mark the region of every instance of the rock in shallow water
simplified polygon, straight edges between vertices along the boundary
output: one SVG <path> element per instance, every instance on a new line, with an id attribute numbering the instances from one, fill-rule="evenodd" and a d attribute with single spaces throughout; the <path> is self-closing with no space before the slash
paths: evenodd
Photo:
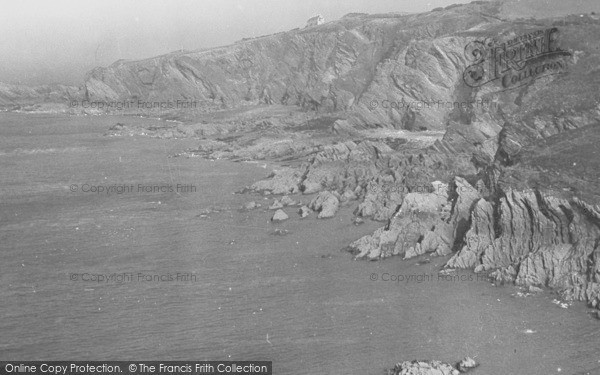
<path id="1" fill-rule="evenodd" d="M 452 365 L 438 361 L 420 361 L 416 360 L 410 362 L 406 361 L 399 363 L 390 371 L 388 371 L 388 375 L 458 375 L 460 372 L 455 368 Z"/>
<path id="2" fill-rule="evenodd" d="M 465 357 L 463 360 L 458 363 L 456 367 L 457 367 L 459 371 L 463 373 L 471 370 L 479 365 L 475 360 L 469 357 Z"/>
<path id="3" fill-rule="evenodd" d="M 309 207 L 305 206 L 302 206 L 298 211 L 298 212 L 302 218 L 304 218 L 308 216 L 312 211 Z"/>
<path id="4" fill-rule="evenodd" d="M 329 218 L 334 217 L 337 212 L 339 208 L 339 201 L 337 197 L 331 192 L 326 191 L 320 193 L 310 202 L 309 207 L 314 210 L 319 212 L 318 218 Z"/>
<path id="5" fill-rule="evenodd" d="M 282 210 L 280 209 L 276 211 L 271 220 L 274 221 L 283 221 L 288 219 L 289 218 L 288 215 Z"/>
<path id="6" fill-rule="evenodd" d="M 466 357 L 458 363 L 455 367 L 449 364 L 438 361 L 428 361 L 420 360 L 406 361 L 399 363 L 392 369 L 388 371 L 388 375 L 456 375 L 467 372 L 480 365 L 470 357 Z"/>

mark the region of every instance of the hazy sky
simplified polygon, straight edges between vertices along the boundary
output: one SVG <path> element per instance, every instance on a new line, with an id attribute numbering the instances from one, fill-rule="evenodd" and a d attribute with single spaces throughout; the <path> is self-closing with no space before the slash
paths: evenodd
<path id="1" fill-rule="evenodd" d="M 471 0 L 193 0 L 104 0 L 100 1 L 52 0 L 0 0 L 0 82 L 32 84 L 53 83 L 79 84 L 87 71 L 96 66 L 106 66 L 119 59 L 139 59 L 158 55 L 181 49 L 192 50 L 229 44 L 244 37 L 260 36 L 304 26 L 307 19 L 317 14 L 323 15 L 326 21 L 337 19 L 350 12 L 378 13 L 387 12 L 419 12 L 454 3 L 467 3 Z"/>

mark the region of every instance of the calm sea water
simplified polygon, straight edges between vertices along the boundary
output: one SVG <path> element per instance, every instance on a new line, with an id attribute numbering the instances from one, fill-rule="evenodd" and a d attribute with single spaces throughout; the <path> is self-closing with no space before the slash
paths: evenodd
<path id="1" fill-rule="evenodd" d="M 380 374 L 399 360 L 436 359 L 452 362 L 468 355 L 483 363 L 473 374 L 502 375 L 571 373 L 600 367 L 600 322 L 592 318 L 582 303 L 563 309 L 552 303 L 552 293 L 526 298 L 514 298 L 515 289 L 474 281 L 451 282 L 436 280 L 435 271 L 443 259 L 423 265 L 392 259 L 381 262 L 357 262 L 339 249 L 378 226 L 375 222 L 360 227 L 350 226 L 352 207 L 346 208 L 333 220 L 299 219 L 293 209 L 286 209 L 291 219 L 276 226 L 268 221 L 272 213 L 262 209 L 244 213 L 237 210 L 243 203 L 256 199 L 266 207 L 270 202 L 261 197 L 232 194 L 240 188 L 268 175 L 270 166 L 167 157 L 195 144 L 192 140 L 164 140 L 139 137 L 111 138 L 102 135 L 115 122 L 151 122 L 140 118 L 74 117 L 1 113 L 0 118 L 0 337 L 0 360 L 126 360 L 272 360 L 276 374 Z M 421 282 L 386 282 L 387 274 L 403 276 L 433 274 L 435 278 Z M 125 186 L 135 186 L 121 194 L 85 192 L 95 186 Z M 188 186 L 188 190 L 147 192 L 152 186 L 177 188 L 177 184 Z M 116 275 L 106 282 L 89 281 L 99 275 Z M 276 230 L 288 231 L 286 236 L 274 235 Z"/>

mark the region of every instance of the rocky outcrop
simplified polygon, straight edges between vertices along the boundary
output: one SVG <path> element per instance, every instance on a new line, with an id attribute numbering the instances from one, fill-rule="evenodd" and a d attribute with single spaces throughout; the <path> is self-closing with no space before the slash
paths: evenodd
<path id="1" fill-rule="evenodd" d="M 428 253 L 444 256 L 458 250 L 446 263 L 445 268 L 471 268 L 478 272 L 487 272 L 499 282 L 510 282 L 529 287 L 550 287 L 556 290 L 567 300 L 587 301 L 592 307 L 600 307 L 600 222 L 597 208 L 578 199 L 564 199 L 536 190 L 516 191 L 512 189 L 502 192 L 496 200 L 487 200 L 481 197 L 477 191 L 462 179 L 456 178 L 451 194 L 429 193 L 411 193 L 406 196 L 399 211 L 386 226 L 354 242 L 350 246 L 357 254 L 357 258 L 378 259 L 393 255 L 403 255 L 407 258 Z M 450 207 L 444 214 L 444 207 Z"/>
<path id="2" fill-rule="evenodd" d="M 293 194 L 299 192 L 299 187 L 302 177 L 302 172 L 296 169 L 290 168 L 275 170 L 268 179 L 259 181 L 250 186 L 251 189 L 257 191 L 267 191 L 273 194 Z"/>
<path id="3" fill-rule="evenodd" d="M 405 196 L 399 210 L 390 221 L 388 225 L 379 229 L 372 234 L 365 236 L 349 245 L 358 259 L 377 259 L 397 255 L 401 255 L 408 258 L 428 253 L 434 253 L 438 255 L 447 255 L 453 250 L 456 239 L 461 238 L 468 227 L 468 220 L 472 204 L 481 196 L 464 178 L 456 177 L 450 187 L 442 182 L 435 182 L 430 185 L 427 193 L 410 193 Z"/>
<path id="4" fill-rule="evenodd" d="M 306 28 L 312 27 L 320 25 L 324 23 L 324 18 L 319 14 L 307 20 L 307 23 L 305 27 Z"/>
<path id="5" fill-rule="evenodd" d="M 425 254 L 446 255 L 456 252 L 446 263 L 445 268 L 471 268 L 478 272 L 486 272 L 499 282 L 511 282 L 532 288 L 543 286 L 555 289 L 567 300 L 587 301 L 591 306 L 600 307 L 600 212 L 598 205 L 588 203 L 575 196 L 569 198 L 537 189 L 516 190 L 512 188 L 495 187 L 496 195 L 483 197 L 482 192 L 490 192 L 480 181 L 476 184 L 480 189 L 475 188 L 462 178 L 456 177 L 449 187 L 441 183 L 435 183 L 427 192 L 406 194 L 398 211 L 386 226 L 352 243 L 350 247 L 358 259 L 379 259 L 394 255 L 402 255 L 407 258 Z"/>
<path id="6" fill-rule="evenodd" d="M 600 222 L 588 205 L 582 205 L 579 201 L 556 198 L 534 190 L 518 192 L 510 189 L 495 202 L 478 201 L 471 214 L 471 223 L 465 237 L 465 246 L 447 262 L 447 267 L 458 268 L 474 268 L 476 272 L 496 270 L 493 274 L 499 281 L 513 281 L 519 285 L 532 286 L 546 286 L 556 289 L 568 300 L 580 300 L 589 301 L 594 307 L 600 303 Z"/>

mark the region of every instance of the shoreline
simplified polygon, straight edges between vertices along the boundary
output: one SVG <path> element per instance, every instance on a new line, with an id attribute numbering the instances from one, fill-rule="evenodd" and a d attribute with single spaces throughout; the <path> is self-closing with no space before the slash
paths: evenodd
<path id="1" fill-rule="evenodd" d="M 425 357 L 450 361 L 469 355 L 474 356 L 477 352 L 488 354 L 482 360 L 481 355 L 474 359 L 481 363 L 481 370 L 499 365 L 489 361 L 499 361 L 490 356 L 493 350 L 482 345 L 474 350 L 458 347 L 451 351 L 441 350 L 435 339 L 435 331 L 424 330 L 428 335 L 421 338 L 418 327 L 427 324 L 443 329 L 444 335 L 448 336 L 443 319 L 439 320 L 434 316 L 433 321 L 428 321 L 426 316 L 434 314 L 436 310 L 443 316 L 451 316 L 462 322 L 466 313 L 468 317 L 459 331 L 451 335 L 458 340 L 462 337 L 470 338 L 466 341 L 474 340 L 471 331 L 482 329 L 485 334 L 480 339 L 504 331 L 505 342 L 513 340 L 532 340 L 545 338 L 553 332 L 562 332 L 562 328 L 552 325 L 544 329 L 544 316 L 559 316 L 564 311 L 572 316 L 563 320 L 579 324 L 592 322 L 585 314 L 589 309 L 579 304 L 571 305 L 568 312 L 553 302 L 554 296 L 553 292 L 546 290 L 535 295 L 527 295 L 529 291 L 521 288 L 499 289 L 500 294 L 492 294 L 503 301 L 497 301 L 489 295 L 477 297 L 491 304 L 479 312 L 480 306 L 469 312 L 468 305 L 455 304 L 466 298 L 473 298 L 477 295 L 496 288 L 489 284 L 479 286 L 477 281 L 447 279 L 448 274 L 438 281 L 437 272 L 448 257 L 434 257 L 426 255 L 404 261 L 400 256 L 373 262 L 353 262 L 351 253 L 339 253 L 343 246 L 333 249 L 328 245 L 327 232 L 338 231 L 334 228 L 345 228 L 346 233 L 352 233 L 355 227 L 352 219 L 355 215 L 351 212 L 360 204 L 361 200 L 350 200 L 350 207 L 342 206 L 333 219 L 317 219 L 314 211 L 308 218 L 303 219 L 295 212 L 298 207 L 284 208 L 291 218 L 278 224 L 267 223 L 275 211 L 266 209 L 277 200 L 281 200 L 284 194 L 272 194 L 265 195 L 260 190 L 236 195 L 236 202 L 239 198 L 240 205 L 253 199 L 262 204 L 261 211 L 252 210 L 249 214 L 257 218 L 251 222 L 258 220 L 265 221 L 265 228 L 273 228 L 267 234 L 273 243 L 270 253 L 281 258 L 280 246 L 287 241 L 294 243 L 302 238 L 302 232 L 311 233 L 312 238 L 308 250 L 291 246 L 290 250 L 294 253 L 287 255 L 292 263 L 302 259 L 307 262 L 304 267 L 308 270 L 313 264 L 322 263 L 322 270 L 332 272 L 339 267 L 340 262 L 346 265 L 342 268 L 348 272 L 354 270 L 353 274 L 337 275 L 340 279 L 332 281 L 329 275 L 315 275 L 317 283 L 307 281 L 306 287 L 320 288 L 327 291 L 331 284 L 337 285 L 343 293 L 348 293 L 346 299 L 339 296 L 330 297 L 325 291 L 319 298 L 328 310 L 340 306 L 345 314 L 353 314 L 353 311 L 360 311 L 364 314 L 372 314 L 373 309 L 389 309 L 392 316 L 381 321 L 402 326 L 404 319 L 409 319 L 412 306 L 424 306 L 417 303 L 419 298 L 435 298 L 442 302 L 444 295 L 453 297 L 440 307 L 435 301 L 425 303 L 426 308 L 416 316 L 412 318 L 415 326 L 410 337 L 412 341 L 404 342 L 400 333 L 397 338 L 386 333 L 390 329 L 376 321 L 357 319 L 354 324 L 363 324 L 353 328 L 345 327 L 346 331 L 358 330 L 366 335 L 363 339 L 368 340 L 372 331 L 379 341 L 393 343 L 407 349 L 399 357 L 397 352 L 379 356 L 381 363 L 388 363 L 387 367 L 392 367 L 394 362 L 403 359 L 421 358 Z M 520 304 L 531 313 L 531 322 L 514 332 L 500 325 L 494 326 L 490 320 L 493 315 L 497 320 L 502 316 L 513 313 Z M 179 148 L 176 144 L 188 144 L 192 140 L 186 139 L 179 142 L 173 141 L 169 147 L 169 154 L 155 155 L 152 157 L 166 160 Z M 320 192 L 309 194 L 290 195 L 291 199 L 307 204 L 318 196 Z M 278 345 L 286 341 L 284 333 L 270 332 L 270 341 Z M 145 137 L 143 150 L 152 145 L 158 148 L 162 141 L 154 140 L 149 137 Z M 300 282 L 305 283 L 306 276 L 292 272 L 291 285 Z M 418 282 L 418 276 L 432 273 L 436 276 L 434 280 Z M 238 240 L 227 247 L 248 247 L 236 236 L 231 237 Z M 458 270 L 456 275 L 475 275 L 469 270 Z M 391 275 L 395 275 L 397 280 L 401 274 L 405 277 L 404 282 L 391 281 Z M 395 311 L 404 311 L 401 306 L 408 306 L 405 315 L 394 316 Z M 374 272 L 380 276 L 380 281 L 374 281 L 369 278 Z M 238 206 L 231 206 L 231 215 L 238 215 Z M 367 225 L 380 226 L 377 222 L 365 218 Z M 330 326 L 329 320 L 324 317 L 324 321 L 320 322 L 325 328 Z M 114 142 L 126 147 L 130 139 Z M 332 336 L 323 335 L 319 339 L 328 342 Z M 282 169 L 277 162 L 269 161 L 277 170 Z M 504 348 L 502 352 L 507 356 L 513 348 Z M 384 193 L 386 189 L 372 189 L 371 192 Z M 258 285 L 269 285 L 270 281 L 261 280 Z M 375 295 L 385 298 L 386 302 L 375 300 Z M 177 162 L 191 165 L 195 162 L 182 160 Z M 363 346 L 362 341 L 357 341 L 354 345 L 358 346 L 356 350 Z M 100 140 L 105 129 L 96 132 Z M 353 295 L 352 289 L 358 289 L 358 296 Z M 192 210 L 195 215 L 202 215 L 201 211 Z M 229 210 L 218 214 L 228 216 Z M 239 185 L 235 186 L 231 189 L 238 189 L 244 187 Z M 458 192 L 469 193 L 467 188 Z M 196 218 L 204 224 L 206 219 Z M 416 299 L 406 300 L 409 295 Z M 584 313 L 582 318 L 576 311 Z M 138 142 L 143 138 L 135 136 Z M 429 338 L 435 341 L 428 344 Z M 225 160 L 214 163 L 230 162 Z M 108 124 L 113 119 L 107 118 Z M 268 167 L 261 170 L 268 172 Z M 504 298 L 511 298 L 507 303 Z M 217 222 L 211 226 L 219 226 Z M 397 300 L 387 302 L 391 298 Z M 484 319 L 481 323 L 476 319 Z M 477 313 L 485 314 L 478 317 Z M 283 275 L 289 275 L 287 270 Z M 363 228 L 364 223 L 358 225 Z M 309 336 L 304 340 L 310 340 Z M 314 235 L 320 233 L 319 237 Z"/>

